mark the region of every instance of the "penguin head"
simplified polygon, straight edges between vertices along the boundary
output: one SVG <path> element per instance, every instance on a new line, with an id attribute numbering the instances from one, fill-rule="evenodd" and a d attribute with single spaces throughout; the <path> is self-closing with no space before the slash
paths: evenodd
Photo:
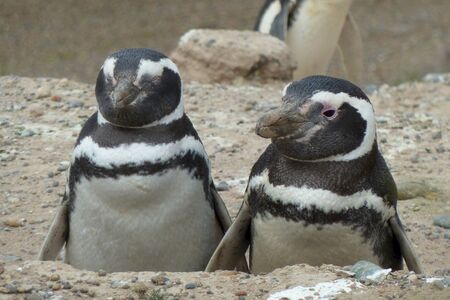
<path id="1" fill-rule="evenodd" d="M 107 57 L 98 75 L 96 85 L 96 96 L 99 107 L 99 112 L 104 119 L 114 125 L 124 127 L 138 127 L 168 123 L 183 116 L 184 112 L 182 97 L 182 83 L 177 67 L 169 58 L 154 50 L 141 48 L 123 49 Z"/>
<path id="2" fill-rule="evenodd" d="M 375 120 L 373 108 L 368 98 L 362 90 L 350 82 L 345 80 L 326 76 L 311 76 L 299 81 L 294 81 L 284 88 L 281 106 L 263 115 L 258 121 L 255 132 L 263 138 L 270 138 L 280 152 L 289 159 L 304 161 L 349 161 L 363 156 L 371 152 L 376 142 L 376 135 Z"/>

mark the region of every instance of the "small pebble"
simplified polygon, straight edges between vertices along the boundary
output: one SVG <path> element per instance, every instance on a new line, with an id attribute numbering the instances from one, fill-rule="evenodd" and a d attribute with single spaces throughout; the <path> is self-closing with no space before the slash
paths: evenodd
<path id="1" fill-rule="evenodd" d="M 157 275 L 151 278 L 152 283 L 154 283 L 156 285 L 164 285 L 168 280 L 169 282 L 169 278 L 166 277 L 162 275 Z"/>
<path id="2" fill-rule="evenodd" d="M 220 181 L 217 186 L 216 189 L 217 187 L 217 191 L 227 191 L 229 190 L 229 186 L 227 182 L 225 181 Z"/>
<path id="3" fill-rule="evenodd" d="M 413 155 L 410 160 L 412 163 L 418 163 L 419 161 L 419 157 L 416 153 L 416 155 Z"/>
<path id="4" fill-rule="evenodd" d="M 0 255 L 0 261 L 7 262 L 13 262 L 22 260 L 21 258 L 16 256 L 10 255 Z"/>
<path id="5" fill-rule="evenodd" d="M 32 130 L 28 129 L 24 129 L 24 130 L 20 132 L 20 136 L 23 137 L 30 137 L 35 135 L 36 133 Z"/>
<path id="6" fill-rule="evenodd" d="M 365 90 L 367 94 L 371 94 L 375 92 L 378 88 L 378 86 L 374 84 L 367 84 L 364 89 L 365 89 Z"/>
<path id="7" fill-rule="evenodd" d="M 44 111 L 40 108 L 30 108 L 30 115 L 34 118 L 40 117 L 40 116 L 44 115 Z"/>
<path id="8" fill-rule="evenodd" d="M 58 82 L 56 87 L 60 89 L 66 87 L 68 82 L 68 79 L 67 78 L 63 78 Z"/>
<path id="9" fill-rule="evenodd" d="M 389 273 L 390 273 L 391 269 L 383 269 L 377 265 L 373 263 L 367 261 L 361 260 L 363 261 L 359 261 L 352 266 L 350 270 L 351 272 L 355 273 L 355 278 L 360 281 L 365 282 L 375 282 L 379 283 L 383 281 Z"/>
<path id="10" fill-rule="evenodd" d="M 445 289 L 445 285 L 443 281 L 441 280 L 436 280 L 438 281 L 433 281 L 432 285 L 437 288 L 442 290 Z"/>
<path id="11" fill-rule="evenodd" d="M 90 280 L 86 280 L 86 283 L 90 285 L 99 286 L 100 286 L 100 282 L 98 280 L 94 279 L 88 279 Z"/>
<path id="12" fill-rule="evenodd" d="M 441 139 L 442 137 L 442 133 L 443 132 L 439 131 L 432 134 L 432 139 L 437 140 L 437 139 Z"/>
<path id="13" fill-rule="evenodd" d="M 33 287 L 30 285 L 21 285 L 23 286 L 19 286 L 17 290 L 19 294 L 20 293 L 30 293 L 32 291 Z"/>
<path id="14" fill-rule="evenodd" d="M 412 274 L 408 276 L 408 280 L 411 281 L 417 281 L 418 279 L 417 275 L 416 274 Z"/>
<path id="15" fill-rule="evenodd" d="M 445 78 L 443 74 L 435 73 L 428 73 L 430 74 L 426 74 L 423 78 L 423 81 L 431 83 L 441 83 L 445 82 Z"/>
<path id="16" fill-rule="evenodd" d="M 44 297 L 37 293 L 32 293 L 32 294 L 25 296 L 25 300 L 43 300 L 44 298 Z"/>
<path id="17" fill-rule="evenodd" d="M 67 103 L 70 109 L 71 108 L 77 108 L 85 106 L 83 105 L 85 104 L 81 101 L 77 100 L 69 100 Z"/>
<path id="18" fill-rule="evenodd" d="M 442 281 L 446 287 L 450 287 L 450 277 L 444 277 L 442 280 Z"/>
<path id="19" fill-rule="evenodd" d="M 67 281 L 63 281 L 61 282 L 62 284 L 63 289 L 71 289 L 72 287 L 71 283 Z"/>
<path id="20" fill-rule="evenodd" d="M 21 220 L 15 219 L 8 219 L 4 221 L 4 224 L 7 226 L 12 227 L 14 228 L 19 227 L 23 225 L 20 221 Z"/>
<path id="21" fill-rule="evenodd" d="M 13 161 L 16 157 L 16 156 L 12 154 L 0 153 L 0 161 L 5 161 L 5 162 L 9 161 Z"/>
<path id="22" fill-rule="evenodd" d="M 70 162 L 68 161 L 62 161 L 58 167 L 57 170 L 61 172 L 64 171 L 68 169 L 70 165 Z"/>
<path id="23" fill-rule="evenodd" d="M 187 283 L 185 286 L 186 289 L 195 289 L 196 288 L 196 284 L 194 283 Z"/>
<path id="24" fill-rule="evenodd" d="M 60 280 L 60 276 L 57 274 L 53 274 L 50 276 L 50 280 L 52 281 L 56 281 Z"/>
<path id="25" fill-rule="evenodd" d="M 52 290 L 55 291 L 57 291 L 61 289 L 62 287 L 63 286 L 59 283 L 54 283 L 52 286 Z"/>
<path id="26" fill-rule="evenodd" d="M 13 293 L 17 293 L 17 287 L 13 284 L 6 284 L 5 287 L 7 289 L 8 293 L 15 294 Z"/>
<path id="27" fill-rule="evenodd" d="M 51 95 L 51 91 L 49 87 L 47 86 L 42 86 L 38 88 L 36 92 L 36 96 L 38 99 L 48 97 Z"/>
<path id="28" fill-rule="evenodd" d="M 101 269 L 98 271 L 98 276 L 103 277 L 107 275 L 107 272 Z"/>
<path id="29" fill-rule="evenodd" d="M 435 149 L 437 153 L 444 153 L 446 151 L 445 147 L 441 144 L 439 144 Z"/>
<path id="30" fill-rule="evenodd" d="M 428 185 L 425 181 L 418 181 L 402 180 L 398 180 L 397 183 L 398 196 L 398 200 L 407 200 L 419 197 L 423 197 L 425 198 L 427 197 L 429 193 L 433 191 L 432 187 Z"/>
<path id="31" fill-rule="evenodd" d="M 127 289 L 129 288 L 129 284 L 125 281 L 122 280 L 118 281 L 115 280 L 111 282 L 111 287 L 114 288 L 118 288 Z"/>
<path id="32" fill-rule="evenodd" d="M 234 294 L 237 296 L 247 296 L 247 292 L 245 291 L 238 291 Z"/>
<path id="33" fill-rule="evenodd" d="M 443 215 L 434 217 L 433 220 L 433 225 L 439 226 L 448 229 L 450 229 L 450 214 L 446 215 Z"/>
<path id="34" fill-rule="evenodd" d="M 140 283 L 137 283 L 132 286 L 132 290 L 136 293 L 141 297 L 142 297 L 147 293 L 148 289 L 148 287 L 142 282 L 138 282 Z"/>
<path id="35" fill-rule="evenodd" d="M 56 102 L 60 102 L 61 100 L 61 96 L 57 95 L 53 95 L 51 98 L 51 101 Z"/>

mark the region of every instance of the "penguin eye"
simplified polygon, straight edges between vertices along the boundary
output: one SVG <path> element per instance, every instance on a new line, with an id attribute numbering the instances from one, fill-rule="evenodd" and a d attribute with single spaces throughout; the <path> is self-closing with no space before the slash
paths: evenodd
<path id="1" fill-rule="evenodd" d="M 337 110 L 333 108 L 327 108 L 325 109 L 321 112 L 323 116 L 324 116 L 329 119 L 331 119 L 335 118 L 337 114 Z"/>

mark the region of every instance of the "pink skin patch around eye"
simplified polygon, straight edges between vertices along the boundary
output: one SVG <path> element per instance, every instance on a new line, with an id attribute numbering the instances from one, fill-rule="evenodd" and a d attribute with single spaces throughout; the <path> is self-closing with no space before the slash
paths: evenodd
<path id="1" fill-rule="evenodd" d="M 337 115 L 337 109 L 333 106 L 329 104 L 325 103 L 322 105 L 324 106 L 321 112 L 322 115 L 329 119 L 334 119 Z"/>

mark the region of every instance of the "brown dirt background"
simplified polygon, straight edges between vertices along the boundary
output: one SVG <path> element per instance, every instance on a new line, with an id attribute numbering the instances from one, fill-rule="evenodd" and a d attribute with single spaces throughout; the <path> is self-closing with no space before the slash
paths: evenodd
<path id="1" fill-rule="evenodd" d="M 263 0 L 165 0 L 137 0 L 131 1 L 109 0 L 1 0 L 0 5 L 0 75 L 11 74 L 29 76 L 64 77 L 84 82 L 94 82 L 99 67 L 106 56 L 115 50 L 127 47 L 150 47 L 168 54 L 173 50 L 182 34 L 192 28 L 252 29 Z M 366 83 L 389 83 L 394 84 L 420 78 L 426 73 L 435 72 L 448 72 L 450 68 L 450 0 L 354 0 L 351 10 L 360 28 L 365 49 Z"/>

